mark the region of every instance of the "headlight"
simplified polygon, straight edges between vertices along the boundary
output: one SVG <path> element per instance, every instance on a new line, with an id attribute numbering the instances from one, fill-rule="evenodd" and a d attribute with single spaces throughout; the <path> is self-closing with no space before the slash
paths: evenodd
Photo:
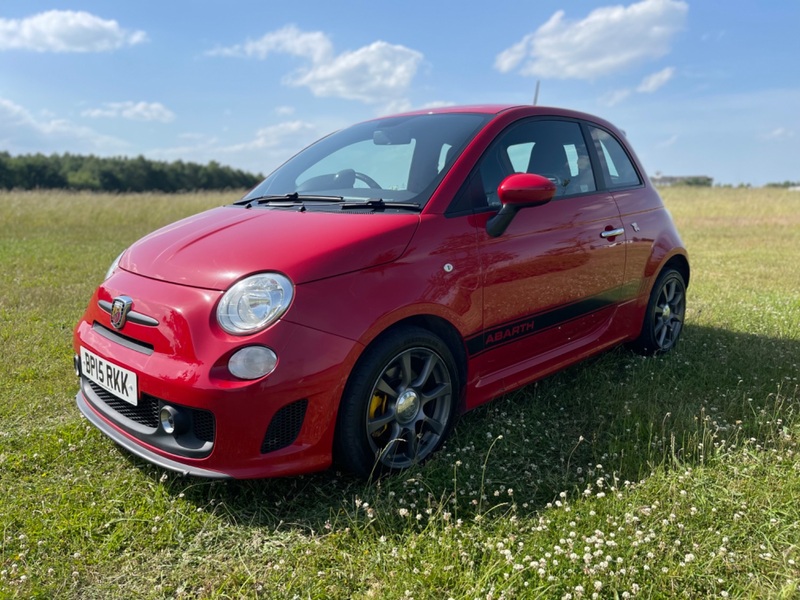
<path id="1" fill-rule="evenodd" d="M 275 321 L 287 310 L 293 297 L 293 285 L 287 277 L 276 273 L 262 273 L 245 278 L 228 289 L 222 297 L 217 308 L 217 319 L 220 326 L 227 332 L 234 335 L 247 335 L 262 330 Z"/>
<path id="2" fill-rule="evenodd" d="M 120 261 L 125 251 L 123 251 L 116 257 L 112 263 L 107 271 L 105 276 L 104 281 L 110 278 L 114 273 L 117 269 Z"/>

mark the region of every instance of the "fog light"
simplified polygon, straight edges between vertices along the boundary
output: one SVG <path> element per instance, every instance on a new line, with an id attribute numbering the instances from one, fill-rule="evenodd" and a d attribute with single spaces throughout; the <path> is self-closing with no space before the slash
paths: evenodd
<path id="1" fill-rule="evenodd" d="M 276 366 L 277 362 L 277 355 L 270 349 L 263 346 L 249 346 L 239 350 L 229 359 L 228 368 L 231 373 L 238 378 L 250 380 L 262 377 L 272 372 Z"/>
<path id="2" fill-rule="evenodd" d="M 167 406 L 162 407 L 159 413 L 160 424 L 163 431 L 168 435 L 179 434 L 186 430 L 187 423 L 184 415 L 174 407 L 166 405 Z"/>

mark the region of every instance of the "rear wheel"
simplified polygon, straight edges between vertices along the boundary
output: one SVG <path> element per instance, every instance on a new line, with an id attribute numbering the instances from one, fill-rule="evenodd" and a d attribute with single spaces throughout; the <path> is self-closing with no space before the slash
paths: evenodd
<path id="1" fill-rule="evenodd" d="M 423 461 L 439 448 L 452 427 L 460 384 L 452 353 L 441 339 L 427 330 L 416 327 L 404 327 L 390 332 L 367 349 L 351 374 L 339 409 L 335 447 L 337 460 L 354 473 L 365 478 L 387 472 L 402 470 Z"/>
<path id="2" fill-rule="evenodd" d="M 652 290 L 640 335 L 632 345 L 633 349 L 642 354 L 650 355 L 669 351 L 676 345 L 683 329 L 686 305 L 686 285 L 682 274 L 678 270 L 667 268 L 660 274 Z"/>

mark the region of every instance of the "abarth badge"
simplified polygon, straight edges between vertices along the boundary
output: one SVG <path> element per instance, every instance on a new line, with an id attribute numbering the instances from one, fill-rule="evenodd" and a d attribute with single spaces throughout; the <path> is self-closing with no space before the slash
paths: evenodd
<path id="1" fill-rule="evenodd" d="M 132 306 L 133 301 L 130 297 L 124 296 L 120 296 L 113 299 L 111 310 L 110 320 L 113 327 L 118 330 L 123 328 L 126 322 L 127 316 Z"/>

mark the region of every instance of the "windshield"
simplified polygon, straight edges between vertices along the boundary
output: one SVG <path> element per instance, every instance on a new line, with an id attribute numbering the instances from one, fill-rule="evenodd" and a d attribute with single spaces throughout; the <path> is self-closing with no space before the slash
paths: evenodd
<path id="1" fill-rule="evenodd" d="M 244 200 L 268 196 L 297 195 L 336 196 L 346 199 L 382 199 L 388 201 L 414 203 L 423 206 L 456 158 L 482 125 L 489 119 L 489 114 L 433 114 L 386 118 L 359 124 L 335 133 L 308 147 L 276 170 L 245 196 Z"/>

